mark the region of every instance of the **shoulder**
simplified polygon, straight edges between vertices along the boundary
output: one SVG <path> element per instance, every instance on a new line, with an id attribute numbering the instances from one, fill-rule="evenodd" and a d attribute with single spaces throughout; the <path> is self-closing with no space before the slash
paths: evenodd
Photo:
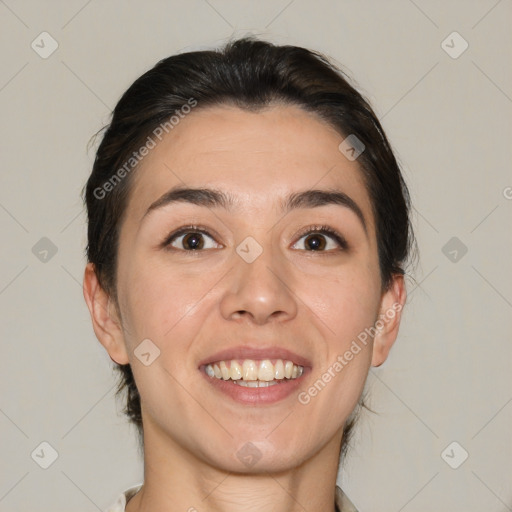
<path id="1" fill-rule="evenodd" d="M 129 488 L 122 493 L 112 505 L 105 510 L 105 512 L 125 512 L 125 508 L 128 501 L 139 491 L 142 486 L 142 483 L 136 485 Z"/>
<path id="2" fill-rule="evenodd" d="M 341 512 L 358 512 L 355 506 L 339 486 L 336 486 L 336 491 L 335 495 L 337 508 Z"/>
<path id="3" fill-rule="evenodd" d="M 139 491 L 142 486 L 142 483 L 134 486 L 124 491 L 110 507 L 105 510 L 105 512 L 125 512 L 126 503 Z M 336 485 L 336 490 L 335 494 L 337 507 L 340 512 L 358 512 L 354 505 L 340 487 Z"/>

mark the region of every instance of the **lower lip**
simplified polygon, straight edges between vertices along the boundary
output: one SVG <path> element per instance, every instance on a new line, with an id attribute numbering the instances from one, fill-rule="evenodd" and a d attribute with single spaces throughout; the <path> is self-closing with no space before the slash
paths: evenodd
<path id="1" fill-rule="evenodd" d="M 238 385 L 229 380 L 227 381 L 213 377 L 208 376 L 205 372 L 200 370 L 202 374 L 213 387 L 225 394 L 237 402 L 248 405 L 266 405 L 275 403 L 285 399 L 295 392 L 302 382 L 304 377 L 307 373 L 306 367 L 303 374 L 297 378 L 288 380 L 284 379 L 277 384 L 266 387 L 247 387 Z"/>

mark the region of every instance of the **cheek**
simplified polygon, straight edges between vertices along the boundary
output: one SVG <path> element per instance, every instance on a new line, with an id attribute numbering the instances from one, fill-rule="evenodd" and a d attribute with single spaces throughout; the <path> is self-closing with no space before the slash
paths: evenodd
<path id="1" fill-rule="evenodd" d="M 321 319 L 326 339 L 331 340 L 332 349 L 340 350 L 366 328 L 372 325 L 376 320 L 379 306 L 380 294 L 379 282 L 373 272 L 362 266 L 349 266 L 344 271 L 322 276 L 308 276 L 297 280 L 296 285 L 300 290 L 297 295 L 304 298 L 308 306 L 317 317 Z"/>
<path id="2" fill-rule="evenodd" d="M 195 314 L 198 310 L 197 306 L 205 292 L 205 279 L 198 279 L 198 275 L 190 276 L 186 269 L 177 271 L 157 261 L 146 258 L 138 263 L 136 259 L 126 268 L 124 286 L 125 305 L 128 316 L 133 320 L 134 332 L 147 337 L 153 336 L 156 340 L 163 340 L 170 332 L 176 328 L 184 317 Z"/>
<path id="3" fill-rule="evenodd" d="M 204 280 L 192 277 L 185 271 L 177 272 L 160 262 L 152 261 L 146 257 L 138 263 L 135 259 L 131 267 L 127 267 L 126 275 L 131 276 L 125 282 L 124 288 L 125 310 L 130 330 L 127 335 L 132 354 L 131 361 L 136 382 L 148 410 L 155 417 L 162 415 L 163 421 L 176 422 L 172 411 L 188 411 L 191 407 L 189 397 L 177 381 L 185 383 L 190 377 L 192 368 L 187 366 L 190 359 L 190 347 L 203 326 L 204 306 L 201 307 L 207 284 Z M 145 366 L 138 361 L 134 353 L 141 341 L 149 338 L 159 350 L 159 355 L 150 366 Z"/>
<path id="4" fill-rule="evenodd" d="M 310 411 L 316 408 L 323 410 L 322 414 L 326 421 L 332 420 L 334 424 L 347 415 L 356 404 L 364 387 L 371 361 L 372 349 L 372 339 L 369 333 L 378 317 L 380 290 L 378 276 L 366 266 L 352 266 L 348 271 L 320 279 L 302 279 L 296 283 L 303 288 L 297 294 L 302 297 L 307 297 L 307 306 L 313 313 L 312 317 L 321 333 L 324 346 L 318 353 L 324 354 L 312 380 L 313 385 L 303 391 L 301 404 L 316 403 Z"/>

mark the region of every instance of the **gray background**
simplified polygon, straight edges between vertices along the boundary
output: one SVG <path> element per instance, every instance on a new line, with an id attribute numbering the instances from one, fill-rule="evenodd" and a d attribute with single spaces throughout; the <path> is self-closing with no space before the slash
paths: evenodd
<path id="1" fill-rule="evenodd" d="M 122 490 L 142 480 L 142 466 L 136 450 L 135 433 L 120 414 L 114 398 L 114 381 L 109 357 L 94 336 L 81 288 L 84 265 L 85 217 L 79 194 L 91 168 L 95 151 L 85 148 L 89 139 L 109 118 L 110 111 L 129 84 L 159 59 L 179 51 L 221 44 L 231 36 L 251 32 L 274 41 L 310 47 L 327 53 L 346 68 L 372 102 L 395 149 L 412 192 L 415 226 L 422 258 L 409 284 L 410 297 L 398 340 L 386 364 L 370 373 L 368 385 L 375 414 L 364 414 L 339 482 L 362 512 L 494 512 L 512 510 L 512 356 L 510 334 L 512 305 L 511 216 L 512 4 L 509 0 L 450 1 L 216 0 L 171 1 L 67 0 L 47 2 L 0 0 L 1 67 L 0 72 L 1 144 L 0 222 L 2 237 L 0 276 L 1 345 L 0 458 L 0 511 L 92 511 L 105 509 Z M 50 448 L 38 446 L 45 440 L 58 452 L 58 458 L 45 470 L 37 464 L 50 460 Z M 39 54 L 52 48 L 44 30 L 58 42 L 58 49 L 46 59 Z M 464 44 L 455 31 L 470 45 L 456 58 Z M 464 450 L 470 455 L 456 470 L 463 457 Z"/>

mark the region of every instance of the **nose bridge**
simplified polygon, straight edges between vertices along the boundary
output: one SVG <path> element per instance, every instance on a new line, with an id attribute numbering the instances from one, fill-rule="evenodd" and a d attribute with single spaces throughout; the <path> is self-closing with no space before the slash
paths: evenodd
<path id="1" fill-rule="evenodd" d="M 287 267 L 284 259 L 279 256 L 279 251 L 273 249 L 270 237 L 266 237 L 267 243 L 262 244 L 254 238 L 249 236 L 240 243 L 233 254 L 233 267 L 230 277 L 231 281 L 229 289 L 223 297 L 221 306 L 223 317 L 228 318 L 238 318 L 242 316 L 248 316 L 256 323 L 264 323 L 271 318 L 278 317 L 289 319 L 296 315 L 297 311 L 296 300 L 287 283 Z M 263 234 L 259 239 L 263 242 Z"/>

